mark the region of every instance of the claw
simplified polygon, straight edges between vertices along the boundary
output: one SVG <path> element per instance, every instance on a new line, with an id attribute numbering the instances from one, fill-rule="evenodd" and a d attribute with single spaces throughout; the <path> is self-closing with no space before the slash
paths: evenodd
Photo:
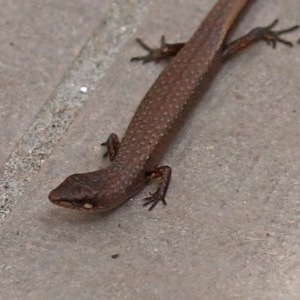
<path id="1" fill-rule="evenodd" d="M 284 29 L 276 31 L 271 30 L 279 23 L 278 19 L 275 19 L 270 25 L 264 28 L 265 29 L 264 34 L 264 38 L 267 43 L 267 44 L 272 46 L 272 48 L 276 48 L 277 41 L 278 42 L 290 47 L 293 47 L 293 43 L 287 40 L 280 38 L 280 35 L 291 32 L 295 30 L 299 29 L 299 25 L 297 25 Z"/>
<path id="2" fill-rule="evenodd" d="M 108 155 L 108 151 L 105 151 L 104 155 L 103 153 L 103 158 L 106 158 Z M 106 147 L 107 147 L 107 142 L 104 142 L 100 144 L 101 146 Z"/>
<path id="3" fill-rule="evenodd" d="M 164 55 L 168 47 L 165 41 L 165 37 L 163 35 L 161 38 L 161 44 L 159 48 L 152 48 L 145 43 L 142 39 L 137 38 L 136 41 L 144 50 L 148 51 L 148 55 L 135 57 L 131 58 L 131 61 L 143 61 L 143 63 L 147 63 L 152 61 L 157 62 L 166 57 Z"/>
<path id="4" fill-rule="evenodd" d="M 150 212 L 157 204 L 157 203 L 161 201 L 165 206 L 166 204 L 166 202 L 163 196 L 162 197 L 159 193 L 155 192 L 156 193 L 150 193 L 150 196 L 149 196 L 144 199 L 143 198 L 144 203 L 143 205 L 144 207 L 150 205 L 149 210 Z"/>

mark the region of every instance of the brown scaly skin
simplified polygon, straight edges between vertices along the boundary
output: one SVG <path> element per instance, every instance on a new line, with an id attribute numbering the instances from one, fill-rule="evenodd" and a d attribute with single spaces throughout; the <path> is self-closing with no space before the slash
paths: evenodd
<path id="1" fill-rule="evenodd" d="M 110 169 L 103 169 L 93 172 L 78 174 L 74 174 L 68 177 L 55 189 L 48 195 L 51 202 L 60 206 L 67 208 L 90 210 L 106 211 L 110 210 L 119 205 L 120 200 L 126 201 L 128 196 L 128 191 L 122 182 L 113 180 L 117 175 Z"/>
<path id="2" fill-rule="evenodd" d="M 166 44 L 163 37 L 161 48 L 157 50 L 149 48 L 143 41 L 138 40 L 139 44 L 150 53 L 145 56 L 133 58 L 144 62 L 157 61 L 176 55 L 155 82 L 147 93 L 137 109 L 126 131 L 121 143 L 115 134 L 111 134 L 106 143 L 108 156 L 112 163 L 110 167 L 93 172 L 71 175 L 49 194 L 50 201 L 62 207 L 90 210 L 107 211 L 119 206 L 142 189 L 148 181 L 154 179 L 158 181 L 158 189 L 146 199 L 145 205 L 150 205 L 150 210 L 160 201 L 165 204 L 165 195 L 167 191 L 171 175 L 171 168 L 167 166 L 158 166 L 169 145 L 194 107 L 205 93 L 210 83 L 228 58 L 257 41 L 264 40 L 274 47 L 277 41 L 291 47 L 291 42 L 281 39 L 280 35 L 295 30 L 298 26 L 279 31 L 272 31 L 277 21 L 266 27 L 255 28 L 246 35 L 239 39 L 228 44 L 227 39 L 229 33 L 235 24 L 238 16 L 253 1 L 249 0 L 219 0 L 188 42 L 184 44 Z"/>

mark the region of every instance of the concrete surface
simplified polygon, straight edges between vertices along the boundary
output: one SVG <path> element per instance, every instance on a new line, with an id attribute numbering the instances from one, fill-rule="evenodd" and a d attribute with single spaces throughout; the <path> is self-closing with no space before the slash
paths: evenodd
<path id="1" fill-rule="evenodd" d="M 114 212 L 106 214 L 91 214 L 62 209 L 47 202 L 47 193 L 70 173 L 93 170 L 108 163 L 101 158 L 100 144 L 112 131 L 122 135 L 139 101 L 164 66 L 155 64 L 143 66 L 128 63 L 128 58 L 142 51 L 134 44 L 134 36 L 147 37 L 148 42 L 155 45 L 163 32 L 171 42 L 186 40 L 213 4 L 207 0 L 134 1 L 103 1 L 73 2 L 72 6 L 50 2 L 43 7 L 44 15 L 36 21 L 39 6 L 32 0 L 26 7 L 21 3 L 8 1 L 2 4 L 2 9 L 11 13 L 6 18 L 13 21 L 1 34 L 16 45 L 26 44 L 25 36 L 31 36 L 31 32 L 42 32 L 43 38 L 31 41 L 31 46 L 16 54 L 19 60 L 15 71 L 12 64 L 6 62 L 1 71 L 3 76 L 9 72 L 11 85 L 3 83 L 1 100 L 1 205 L 0 298 L 7 299 L 253 299 L 300 299 L 300 221 L 299 98 L 299 72 L 300 62 L 299 45 L 291 49 L 281 46 L 275 51 L 261 43 L 235 58 L 225 66 L 205 98 L 174 142 L 163 163 L 173 167 L 173 176 L 167 199 L 168 207 L 157 207 L 152 213 L 143 208 L 140 201 L 154 186 L 148 188 Z M 257 1 L 238 28 L 237 36 L 259 24 L 269 24 L 276 16 L 281 19 L 281 28 L 300 22 L 300 3 L 296 0 L 283 1 Z M 28 88 L 29 76 L 25 72 L 47 48 L 55 52 L 43 59 L 37 67 L 32 69 L 32 78 L 40 81 L 39 90 Z M 54 37 L 58 34 L 65 44 L 50 42 L 46 39 L 49 30 Z M 13 57 L 13 51 L 7 44 L 2 50 L 2 57 Z M 88 94 L 79 93 L 80 86 L 88 86 Z M 29 24 L 20 31 L 11 24 Z M 299 38 L 300 32 L 287 36 L 294 41 Z M 27 103 L 22 103 L 22 94 L 26 94 Z M 22 123 L 18 114 L 27 114 Z M 70 27 L 58 22 L 62 17 Z M 15 100 L 7 102 L 6 95 Z M 32 47 L 40 42 L 41 48 Z M 70 28 L 74 30 L 71 39 Z"/>
<path id="2" fill-rule="evenodd" d="M 23 1 L 11 1 L 3 0 L 1 4 L 0 16 L 2 29 L 0 34 L 1 46 L 0 54 L 1 58 L 1 89 L 2 93 L 0 107 L 1 114 L 0 125 L 0 136 L 1 140 L 0 151 L 0 163 L 2 164 L 13 149 L 17 141 L 22 137 L 24 130 L 32 123 L 34 118 L 72 63 L 90 36 L 92 29 L 98 25 L 100 19 L 104 19 L 108 9 L 110 1 L 101 1 L 89 0 L 84 4 L 80 1 L 73 1 L 69 3 L 64 3 L 60 1 L 39 0 Z"/>

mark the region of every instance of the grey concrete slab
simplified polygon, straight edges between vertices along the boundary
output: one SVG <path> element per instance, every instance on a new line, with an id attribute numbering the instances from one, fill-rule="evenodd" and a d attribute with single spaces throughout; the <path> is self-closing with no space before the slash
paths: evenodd
<path id="1" fill-rule="evenodd" d="M 174 142 L 163 163 L 173 166 L 173 175 L 168 197 L 168 206 L 149 212 L 138 201 L 154 187 L 148 187 L 140 194 L 114 212 L 106 214 L 91 214 L 67 210 L 52 206 L 47 200 L 49 190 L 71 173 L 93 170 L 108 163 L 101 159 L 100 143 L 113 131 L 122 135 L 138 103 L 163 66 L 128 64 L 128 58 L 140 51 L 131 41 L 103 79 L 53 153 L 33 180 L 1 228 L 0 293 L 6 299 L 239 299 L 298 299 L 300 267 L 299 214 L 300 161 L 299 156 L 299 107 L 298 90 L 300 58 L 298 46 L 293 49 L 280 47 L 275 51 L 261 43 L 234 59 L 225 66 L 205 98 Z M 136 35 L 149 36 L 150 43 L 155 43 L 162 32 L 179 40 L 188 37 L 211 6 L 211 1 L 169 1 L 162 3 L 157 1 Z M 282 27 L 299 22 L 299 3 L 295 0 L 283 2 L 257 1 L 239 28 L 240 33 L 259 24 L 266 24 L 278 16 L 283 20 Z M 297 33 L 291 35 L 291 39 L 297 39 Z M 119 254 L 118 258 L 112 259 L 113 254 Z"/>
<path id="2" fill-rule="evenodd" d="M 56 1 L 50 0 L 12 1 L 7 0 L 1 1 L 0 20 L 1 27 L 0 38 L 1 42 L 0 57 L 1 94 L 0 99 L 0 166 L 16 146 L 16 142 L 20 139 L 50 95 L 83 46 L 89 38 L 94 28 L 107 17 L 106 14 L 112 2 L 107 0 L 103 1 L 94 0 L 80 1 Z"/>

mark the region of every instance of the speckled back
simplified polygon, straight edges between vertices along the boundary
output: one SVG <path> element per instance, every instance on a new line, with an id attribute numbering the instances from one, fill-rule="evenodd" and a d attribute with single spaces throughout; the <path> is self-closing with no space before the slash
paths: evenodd
<path id="1" fill-rule="evenodd" d="M 124 170 L 138 176 L 139 172 L 152 169 L 157 166 L 170 142 L 174 136 L 182 126 L 186 117 L 196 102 L 200 101 L 200 96 L 206 91 L 208 85 L 211 80 L 213 75 L 217 73 L 217 69 L 222 65 L 221 56 L 224 39 L 240 11 L 251 1 L 239 0 L 233 1 L 221 0 L 215 6 L 195 33 L 185 46 L 160 75 L 147 93 L 137 109 L 131 122 L 124 136 L 117 156 L 113 165 L 117 168 Z"/>

